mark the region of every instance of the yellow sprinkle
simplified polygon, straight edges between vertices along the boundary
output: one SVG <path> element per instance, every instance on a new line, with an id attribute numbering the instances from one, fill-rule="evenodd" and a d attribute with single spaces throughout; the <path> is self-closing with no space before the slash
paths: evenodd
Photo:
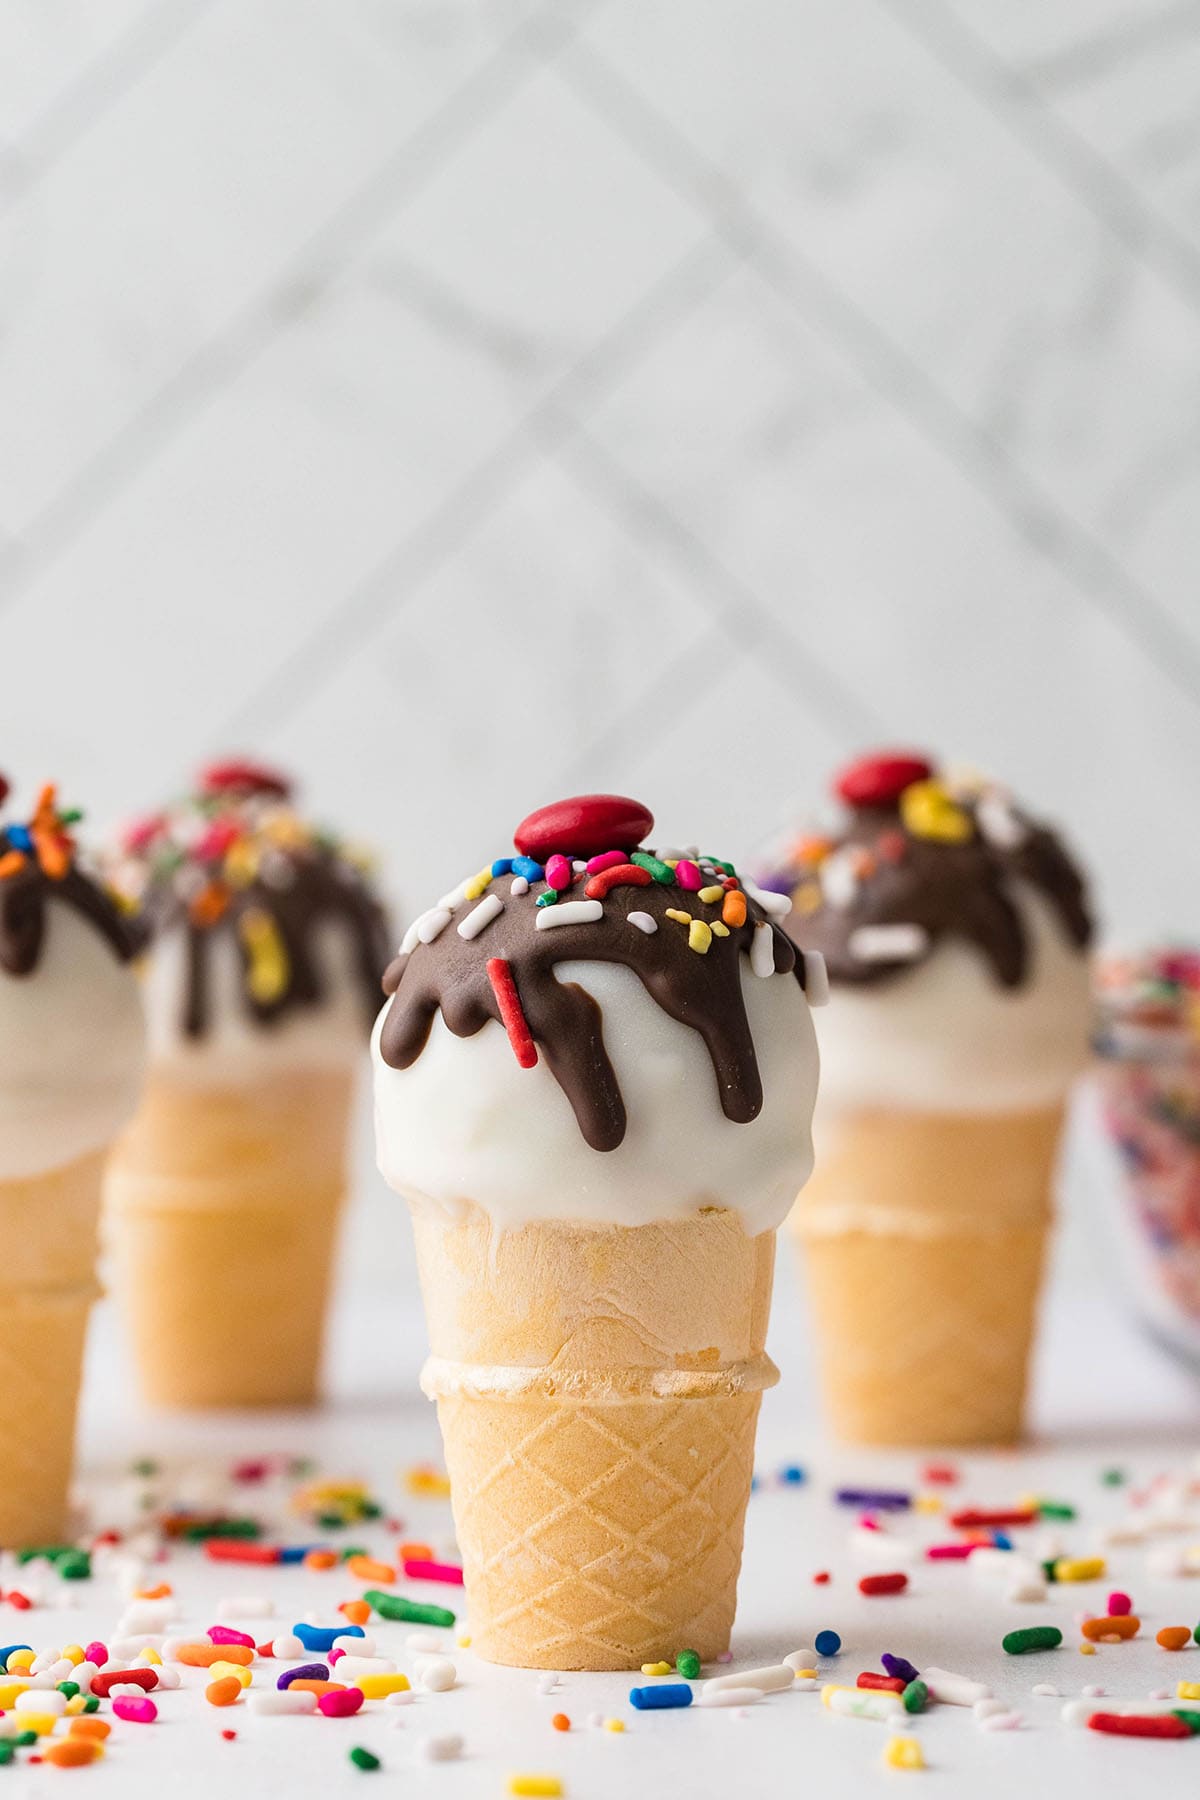
<path id="1" fill-rule="evenodd" d="M 1104 1557 L 1072 1559 L 1059 1558 L 1055 1563 L 1054 1568 L 1055 1579 L 1060 1582 L 1086 1581 L 1100 1578 L 1105 1574 L 1106 1564 Z"/>
<path id="2" fill-rule="evenodd" d="M 808 881 L 800 884 L 796 889 L 793 896 L 794 909 L 801 914 L 810 914 L 818 910 L 822 903 L 822 889 L 818 882 Z"/>
<path id="3" fill-rule="evenodd" d="M 23 1671 L 29 1670 L 35 1658 L 35 1653 L 31 1650 L 18 1649 L 13 1651 L 7 1659 L 6 1668 L 8 1672 Z"/>
<path id="4" fill-rule="evenodd" d="M 964 842 L 973 835 L 974 828 L 971 816 L 956 804 L 943 784 L 932 779 L 911 784 L 900 797 L 900 812 L 905 827 L 915 837 L 943 842 Z"/>
<path id="5" fill-rule="evenodd" d="M 415 1496 L 430 1498 L 450 1498 L 450 1483 L 447 1476 L 427 1467 L 419 1467 L 405 1471 L 404 1484 L 408 1492 Z"/>
<path id="6" fill-rule="evenodd" d="M 138 1662 L 142 1664 L 156 1664 L 161 1665 L 162 1659 L 159 1653 L 151 1647 L 147 1646 L 139 1655 Z"/>
<path id="7" fill-rule="evenodd" d="M 470 1648 L 472 1640 L 469 1633 L 460 1633 L 456 1638 L 456 1645 L 461 1648 Z"/>
<path id="8" fill-rule="evenodd" d="M 796 1672 L 796 1679 L 817 1679 L 818 1671 L 815 1669 L 801 1669 Z"/>
<path id="9" fill-rule="evenodd" d="M 85 1659 L 85 1652 L 83 1647 L 77 1644 L 69 1644 L 62 1649 L 62 1656 L 77 1665 Z"/>
<path id="10" fill-rule="evenodd" d="M 278 925 L 272 915 L 261 908 L 249 907 L 239 916 L 237 928 L 248 958 L 246 984 L 251 997 L 260 1004 L 269 1005 L 280 999 L 286 991 L 290 975 L 290 962 L 285 943 Z"/>
<path id="11" fill-rule="evenodd" d="M 1089 1641 L 1082 1641 L 1079 1646 L 1079 1653 L 1088 1656 L 1096 1655 L 1096 1648 L 1094 1644 Z"/>
<path id="12" fill-rule="evenodd" d="M 256 880 L 260 869 L 260 850 L 249 838 L 241 838 L 234 841 L 226 852 L 223 867 L 224 876 L 234 887 L 247 887 Z"/>
<path id="13" fill-rule="evenodd" d="M 673 1665 L 664 1661 L 641 1665 L 641 1673 L 645 1676 L 661 1676 L 671 1674 Z"/>
<path id="14" fill-rule="evenodd" d="M 713 934 L 719 937 L 727 937 L 729 934 L 729 927 L 720 920 L 714 920 L 710 922 L 710 928 Z"/>
<path id="15" fill-rule="evenodd" d="M 21 1730 L 32 1730 L 40 1736 L 48 1736 L 53 1733 L 58 1722 L 58 1715 L 52 1714 L 41 1714 L 22 1712 L 19 1716 Z"/>
<path id="16" fill-rule="evenodd" d="M 0 1683 L 0 1710 L 7 1712 L 14 1707 L 17 1697 L 28 1689 L 30 1685 L 28 1681 L 21 1680 L 12 1682 Z"/>
<path id="17" fill-rule="evenodd" d="M 560 1796 L 563 1792 L 561 1780 L 556 1776 L 529 1774 L 531 1775 L 514 1775 L 509 1778 L 507 1790 L 510 1795 L 520 1796 L 553 1797 Z"/>
<path id="18" fill-rule="evenodd" d="M 689 927 L 688 943 L 691 949 L 700 954 L 706 954 L 711 944 L 713 935 L 711 928 L 705 921 L 694 918 Z"/>
<path id="19" fill-rule="evenodd" d="M 929 1514 L 940 1513 L 943 1509 L 943 1502 L 940 1497 L 934 1494 L 922 1494 L 917 1496 L 914 1502 L 914 1510 L 920 1513 Z"/>
<path id="20" fill-rule="evenodd" d="M 926 1767 L 918 1738 L 910 1736 L 895 1736 L 886 1741 L 883 1756 L 883 1760 L 886 1767 L 905 1770 L 920 1770 Z"/>
<path id="21" fill-rule="evenodd" d="M 390 1694 L 410 1690 L 409 1678 L 401 1672 L 385 1672 L 356 1678 L 354 1685 L 360 1689 L 366 1699 L 383 1698 Z"/>
<path id="22" fill-rule="evenodd" d="M 669 908 L 666 911 L 666 916 L 682 924 L 690 925 L 692 919 L 692 915 L 679 909 Z"/>
<path id="23" fill-rule="evenodd" d="M 490 864 L 481 870 L 465 884 L 464 899 L 470 901 L 479 898 L 490 884 L 493 878 Z"/>
<path id="24" fill-rule="evenodd" d="M 724 900 L 725 889 L 718 885 L 711 885 L 700 889 L 698 893 L 698 899 L 707 904 L 715 904 Z"/>
<path id="25" fill-rule="evenodd" d="M 623 1720 L 615 1716 L 604 1721 L 604 1728 L 610 1732 L 621 1733 L 625 1731 L 625 1725 Z"/>
<path id="26" fill-rule="evenodd" d="M 1178 1698 L 1189 1700 L 1200 1700 L 1200 1683 L 1181 1680 L 1177 1685 L 1176 1693 Z"/>
<path id="27" fill-rule="evenodd" d="M 69 1699 L 65 1710 L 67 1715 L 77 1715 L 83 1713 L 86 1707 L 88 1697 L 80 1692 Z"/>
<path id="28" fill-rule="evenodd" d="M 220 1661 L 211 1664 L 208 1671 L 210 1681 L 231 1677 L 237 1678 L 244 1690 L 251 1685 L 253 1677 L 250 1669 L 243 1665 Z"/>
<path id="29" fill-rule="evenodd" d="M 680 859 L 668 857 L 661 859 L 665 865 L 671 867 L 672 869 L 676 868 Z"/>

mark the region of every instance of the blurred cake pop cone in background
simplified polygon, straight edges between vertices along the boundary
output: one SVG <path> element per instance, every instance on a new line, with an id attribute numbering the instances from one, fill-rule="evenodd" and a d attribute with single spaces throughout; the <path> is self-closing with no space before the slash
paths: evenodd
<path id="1" fill-rule="evenodd" d="M 98 1291 L 95 1270 L 103 1169 L 109 1146 L 136 1104 L 144 1063 L 144 1028 L 137 982 L 130 966 L 136 939 L 114 899 L 78 861 L 74 830 L 80 814 L 60 809 L 53 786 L 44 788 L 30 820 L 0 826 L 0 1303 L 0 1541 L 7 1549 L 59 1541 L 65 1535 L 77 1405 L 89 1309 Z M 9 786 L 0 778 L 0 801 Z"/>
<path id="2" fill-rule="evenodd" d="M 839 1436 L 866 1444 L 1005 1443 L 1019 1436 L 1065 1099 L 1088 1050 L 1090 921 L 1081 877 L 1056 836 L 1018 809 L 1005 788 L 974 775 L 939 774 L 921 755 L 893 753 L 865 757 L 842 772 L 835 787 L 847 815 L 834 833 L 802 839 L 764 880 L 794 897 L 788 928 L 798 943 L 825 955 L 833 998 L 819 1030 L 823 1082 L 816 1122 L 817 1169 L 793 1216 L 806 1264 L 829 1417 Z"/>
<path id="3" fill-rule="evenodd" d="M 285 779 L 254 764 L 230 762 L 210 767 L 189 799 L 129 828 L 113 871 L 151 941 L 143 977 L 151 1053 L 144 1102 L 111 1161 L 106 1216 L 143 1391 L 152 1401 L 200 1407 L 310 1402 L 316 1391 L 339 1218 L 345 1194 L 349 1129 L 356 1086 L 388 950 L 385 920 L 359 856 L 296 814 Z"/>

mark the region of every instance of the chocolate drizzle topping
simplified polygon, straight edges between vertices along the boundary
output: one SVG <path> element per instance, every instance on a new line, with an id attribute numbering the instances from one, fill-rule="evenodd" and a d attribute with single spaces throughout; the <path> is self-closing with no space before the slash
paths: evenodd
<path id="1" fill-rule="evenodd" d="M 27 976 L 36 971 L 45 939 L 48 903 L 55 899 L 69 906 L 95 927 L 121 961 L 129 961 L 138 951 L 138 935 L 106 889 L 73 863 L 59 878 L 48 876 L 31 854 L 20 867 L 0 880 L 0 966 L 11 976 Z M 11 853 L 15 847 L 7 832 L 0 829 L 0 858 Z"/>
<path id="2" fill-rule="evenodd" d="M 794 892 L 795 908 L 788 921 L 788 932 L 799 945 L 823 953 L 831 981 L 861 986 L 881 984 L 926 960 L 944 939 L 962 939 L 977 947 L 1000 987 L 1018 989 L 1030 976 L 1030 933 L 1016 891 L 1023 884 L 1043 898 L 1070 944 L 1083 953 L 1094 933 L 1083 878 L 1054 832 L 1030 820 L 995 788 L 972 793 L 952 792 L 952 805 L 969 821 L 969 833 L 959 841 L 909 828 L 904 821 L 901 795 L 892 802 L 855 807 L 842 833 L 809 866 L 791 867 L 786 884 L 773 877 L 770 886 L 786 885 Z M 917 927 L 904 954 L 886 954 L 887 936 L 876 938 L 880 948 L 868 956 L 861 948 L 876 927 Z M 848 872 L 845 889 L 829 873 L 835 859 Z M 1001 830 L 992 823 L 988 809 L 1000 808 Z"/>
<path id="3" fill-rule="evenodd" d="M 709 923 L 722 920 L 722 904 L 701 901 L 697 892 L 655 881 L 648 886 L 613 886 L 604 897 L 601 918 L 538 929 L 538 901 L 548 884 L 537 880 L 526 894 L 511 896 L 507 880 L 499 876 L 487 890 L 503 900 L 503 911 L 475 937 L 464 940 L 457 928 L 478 900 L 459 901 L 437 938 L 395 958 L 384 975 L 384 992 L 393 996 L 380 1036 L 381 1058 L 393 1069 L 407 1069 L 421 1056 L 438 1009 L 450 1031 L 461 1038 L 475 1035 L 490 1019 L 504 1023 L 488 965 L 493 958 L 507 963 L 529 1032 L 571 1104 L 584 1139 L 596 1151 L 614 1150 L 623 1141 L 628 1116 L 605 1042 L 601 1007 L 578 983 L 559 980 L 555 967 L 569 961 L 610 962 L 632 969 L 662 1011 L 700 1034 L 709 1052 L 722 1111 L 732 1122 L 748 1123 L 758 1115 L 763 1101 L 762 1085 L 741 986 L 742 958 L 749 954 L 757 924 L 769 925 L 775 970 L 804 982 L 804 958 L 748 893 L 745 922 L 713 937 L 704 955 L 689 946 L 689 924 L 667 916 L 670 908 Z M 628 921 L 632 912 L 649 914 L 658 928 L 649 933 Z M 581 876 L 558 904 L 583 899 L 586 879 Z"/>

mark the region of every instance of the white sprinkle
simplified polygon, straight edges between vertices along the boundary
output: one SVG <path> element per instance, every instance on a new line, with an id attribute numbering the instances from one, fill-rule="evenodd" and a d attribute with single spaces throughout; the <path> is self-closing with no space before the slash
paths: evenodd
<path id="1" fill-rule="evenodd" d="M 839 909 L 845 909 L 851 905 L 858 891 L 859 881 L 856 871 L 854 852 L 838 851 L 826 857 L 820 866 L 820 880 L 823 897 L 827 903 Z"/>
<path id="2" fill-rule="evenodd" d="M 860 962 L 897 961 L 912 961 L 923 955 L 929 944 L 929 936 L 924 928 L 914 923 L 896 923 L 859 927 L 849 934 L 848 948 L 851 955 Z"/>
<path id="3" fill-rule="evenodd" d="M 110 1660 L 141 1655 L 146 1649 L 151 1648 L 156 1650 L 165 1657 L 166 1646 L 170 1643 L 180 1643 L 186 1640 L 170 1640 L 157 1633 L 150 1632 L 114 1637 L 109 1640 L 108 1645 Z"/>
<path id="4" fill-rule="evenodd" d="M 422 915 L 417 925 L 417 933 L 420 943 L 427 944 L 434 942 L 451 920 L 451 911 L 445 908 L 434 908 Z"/>
<path id="5" fill-rule="evenodd" d="M 85 1661 L 75 1666 L 71 1679 L 76 1682 L 81 1692 L 86 1696 L 91 1696 L 91 1680 L 99 1671 L 99 1665 L 89 1661 Z"/>
<path id="6" fill-rule="evenodd" d="M 822 1698 L 829 1710 L 840 1715 L 878 1721 L 907 1716 L 900 1696 L 892 1690 L 868 1690 L 835 1686 L 824 1690 Z"/>
<path id="7" fill-rule="evenodd" d="M 773 928 L 768 921 L 760 921 L 755 926 L 751 946 L 750 962 L 752 971 L 755 976 L 764 978 L 772 976 L 775 972 L 775 954 Z"/>
<path id="8" fill-rule="evenodd" d="M 1020 847 L 1028 838 L 1028 830 L 1016 815 L 1007 799 L 999 793 L 989 793 L 980 798 L 976 808 L 976 821 L 983 837 L 991 844 L 1000 849 L 1013 850 Z"/>
<path id="9" fill-rule="evenodd" d="M 856 1527 L 848 1535 L 848 1548 L 858 1561 L 891 1568 L 909 1567 L 916 1561 L 917 1547 L 913 1541 L 884 1530 Z"/>
<path id="10" fill-rule="evenodd" d="M 178 1602 L 173 1596 L 158 1600 L 145 1600 L 127 1608 L 116 1628 L 117 1636 L 134 1636 L 144 1631 L 152 1633 L 162 1632 L 167 1624 L 181 1616 Z"/>
<path id="11" fill-rule="evenodd" d="M 446 1646 L 442 1640 L 430 1632 L 416 1632 L 408 1634 L 405 1640 L 405 1647 L 411 1651 L 437 1655 L 444 1654 Z"/>
<path id="12" fill-rule="evenodd" d="M 510 888 L 510 894 L 514 897 L 519 897 L 528 893 L 530 884 L 526 878 L 522 876 L 513 877 Z"/>
<path id="13" fill-rule="evenodd" d="M 272 1599 L 261 1596 L 237 1596 L 221 1599 L 217 1604 L 217 1616 L 219 1621 L 228 1621 L 242 1619 L 259 1619 L 273 1617 L 275 1609 Z"/>
<path id="14" fill-rule="evenodd" d="M 385 1705 L 395 1708 L 409 1705 L 413 1703 L 415 1696 L 411 1689 L 394 1691 L 385 1697 Z M 404 1722 L 398 1720 L 394 1722 L 399 1726 Z"/>
<path id="15" fill-rule="evenodd" d="M 760 1701 L 763 1696 L 763 1690 L 750 1686 L 737 1686 L 709 1691 L 706 1685 L 695 1703 L 704 1707 L 740 1707 Z"/>
<path id="16" fill-rule="evenodd" d="M 994 1713 L 982 1718 L 977 1721 L 980 1729 L 987 1731 L 1009 1730 L 1019 1728 L 1023 1722 L 1022 1715 L 1014 1711 L 1003 1710 L 998 1713 Z"/>
<path id="17" fill-rule="evenodd" d="M 547 929 L 559 926 L 592 922 L 600 919 L 603 915 L 603 904 L 595 899 L 571 902 L 560 902 L 552 906 L 538 908 L 536 920 L 536 929 Z"/>
<path id="18" fill-rule="evenodd" d="M 734 1674 L 714 1677 L 705 1682 L 703 1692 L 708 1693 L 740 1687 L 752 1687 L 764 1692 L 781 1691 L 791 1687 L 795 1679 L 795 1672 L 791 1666 L 785 1663 Z"/>
<path id="19" fill-rule="evenodd" d="M 1095 1698 L 1105 1696 L 1106 1690 L 1101 1684 L 1087 1684 L 1081 1690 L 1081 1695 L 1086 1698 Z"/>
<path id="20" fill-rule="evenodd" d="M 497 894 L 492 893 L 485 896 L 459 924 L 457 928 L 458 935 L 465 940 L 472 940 L 503 911 L 503 901 Z"/>
<path id="21" fill-rule="evenodd" d="M 1090 1702 L 1075 1700 L 1067 1702 L 1061 1710 L 1060 1718 L 1064 1725 L 1076 1727 L 1085 1726 L 1096 1709 Z"/>
<path id="22" fill-rule="evenodd" d="M 1149 1690 L 1147 1698 L 1153 1701 L 1163 1701 L 1173 1698 L 1172 1689 L 1165 1687 L 1161 1687 Z"/>
<path id="23" fill-rule="evenodd" d="M 992 1698 L 985 1698 L 975 1702 L 972 1708 L 974 1716 L 979 1720 L 1008 1710 L 1005 1701 Z"/>
<path id="24" fill-rule="evenodd" d="M 830 987 L 826 962 L 823 954 L 818 951 L 806 950 L 802 952 L 804 969 L 804 993 L 811 1009 L 827 1005 L 830 998 Z"/>
<path id="25" fill-rule="evenodd" d="M 374 1658 L 378 1656 L 375 1639 L 365 1633 L 361 1636 L 353 1634 L 341 1635 L 334 1639 L 331 1649 L 340 1649 L 355 1657 L 366 1658 Z"/>
<path id="26" fill-rule="evenodd" d="M 109 1699 L 130 1698 L 140 1700 L 144 1697 L 145 1692 L 139 1683 L 113 1683 L 108 1692 Z M 49 1695 L 37 1697 L 48 1699 Z"/>
<path id="27" fill-rule="evenodd" d="M 1007 1601 L 1015 1603 L 1044 1603 L 1047 1597 L 1047 1587 L 1045 1582 L 1034 1578 L 1028 1578 L 1015 1583 L 1006 1590 L 1005 1597 Z"/>
<path id="28" fill-rule="evenodd" d="M 627 916 L 628 923 L 647 935 L 651 935 L 657 931 L 658 925 L 654 917 L 646 911 L 631 911 Z"/>
<path id="29" fill-rule="evenodd" d="M 536 1685 L 536 1692 L 543 1695 L 555 1692 L 558 1686 L 558 1675 L 551 1673 L 544 1673 L 538 1677 Z"/>
<path id="30" fill-rule="evenodd" d="M 178 1689 L 182 1683 L 182 1678 L 176 1669 L 161 1664 L 153 1669 L 157 1679 L 157 1689 Z M 75 1679 L 74 1676 L 67 1679 Z"/>
<path id="31" fill-rule="evenodd" d="M 22 1712 L 64 1714 L 67 1706 L 67 1696 L 53 1688 L 49 1690 L 27 1690 L 17 1695 L 15 1710 Z M 143 1696 L 140 1687 L 136 1690 L 139 1698 Z M 130 1688 L 134 1684 L 125 1684 Z"/>
<path id="32" fill-rule="evenodd" d="M 290 1687 L 286 1689 L 264 1689 L 251 1691 L 248 1696 L 248 1703 L 251 1711 L 259 1715 L 304 1714 L 317 1711 L 317 1695 L 309 1691 Z"/>
<path id="33" fill-rule="evenodd" d="M 587 860 L 579 859 L 573 859 L 572 864 L 572 868 L 575 873 L 581 873 L 585 871 L 587 867 Z"/>
<path id="34" fill-rule="evenodd" d="M 793 1689 L 801 1691 L 813 1691 L 821 1685 L 817 1677 L 805 1676 L 798 1676 L 793 1683 Z"/>
<path id="35" fill-rule="evenodd" d="M 1031 1689 L 1032 1694 L 1041 1697 L 1060 1697 L 1060 1691 L 1052 1683 L 1038 1682 Z"/>
<path id="36" fill-rule="evenodd" d="M 421 1686 L 431 1692 L 447 1692 L 456 1685 L 456 1666 L 446 1658 L 428 1660 L 419 1664 L 417 1670 L 417 1679 Z"/>
<path id="37" fill-rule="evenodd" d="M 816 1651 L 805 1646 L 786 1655 L 783 1659 L 784 1664 L 797 1672 L 802 1669 L 816 1669 L 818 1661 Z"/>
<path id="38" fill-rule="evenodd" d="M 60 1651 L 56 1648 L 45 1650 L 37 1655 L 30 1667 L 30 1674 L 39 1674 L 49 1669 L 60 1660 Z"/>
<path id="39" fill-rule="evenodd" d="M 360 1676 L 395 1672 L 396 1664 L 392 1660 L 382 1657 L 360 1657 L 347 1654 L 337 1659 L 335 1679 L 351 1684 Z"/>
<path id="40" fill-rule="evenodd" d="M 305 1656 L 306 1652 L 303 1644 L 299 1637 L 291 1633 L 286 1633 L 274 1639 L 272 1646 L 272 1656 L 277 1659 L 284 1660 L 289 1660 Z"/>
<path id="41" fill-rule="evenodd" d="M 45 1672 L 53 1685 L 64 1680 L 73 1679 L 74 1665 L 69 1658 L 62 1658 L 46 1668 Z"/>
<path id="42" fill-rule="evenodd" d="M 761 889 L 751 881 L 743 877 L 742 882 L 743 889 L 771 916 L 777 919 L 785 918 L 792 911 L 792 902 L 790 896 L 773 892 L 769 890 Z"/>
<path id="43" fill-rule="evenodd" d="M 454 888 L 439 898 L 435 904 L 437 909 L 446 909 L 452 911 L 464 900 L 466 887 L 475 879 L 475 873 L 464 879 Z"/>
<path id="44" fill-rule="evenodd" d="M 460 1756 L 463 1746 L 463 1739 L 455 1733 L 421 1739 L 417 1746 L 417 1754 L 426 1760 L 432 1762 L 441 1762 L 455 1760 Z"/>
<path id="45" fill-rule="evenodd" d="M 408 927 L 400 943 L 397 954 L 402 956 L 411 954 L 419 941 L 419 927 L 422 919 L 425 915 L 420 915 Z"/>
<path id="46" fill-rule="evenodd" d="M 925 1683 L 932 1698 L 944 1704 L 972 1706 L 978 1701 L 991 1698 L 991 1690 L 984 1684 L 958 1674 L 934 1667 L 921 1670 L 921 1678 Z"/>

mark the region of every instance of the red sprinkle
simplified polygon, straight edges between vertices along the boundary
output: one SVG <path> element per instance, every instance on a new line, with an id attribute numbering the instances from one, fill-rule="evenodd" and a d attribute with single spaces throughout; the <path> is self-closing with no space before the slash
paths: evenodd
<path id="1" fill-rule="evenodd" d="M 903 1679 L 872 1671 L 863 1671 L 858 1675 L 856 1685 L 860 1688 L 889 1691 L 902 1693 L 907 1685 Z"/>
<path id="2" fill-rule="evenodd" d="M 212 763 L 201 771 L 199 783 L 202 792 L 216 794 L 228 792 L 253 794 L 260 793 L 286 799 L 290 793 L 290 783 L 285 777 L 261 764 L 245 759 L 234 758 Z"/>
<path id="3" fill-rule="evenodd" d="M 860 1592 L 866 1595 L 885 1595 L 903 1592 L 908 1586 L 908 1575 L 901 1571 L 867 1576 L 861 1578 L 858 1584 Z"/>
<path id="4" fill-rule="evenodd" d="M 3 1595 L 5 1602 L 19 1610 L 30 1610 L 34 1603 L 26 1596 L 18 1590 L 11 1590 Z"/>
<path id="5" fill-rule="evenodd" d="M 928 760 L 916 754 L 907 752 L 883 752 L 859 758 L 839 772 L 834 782 L 835 792 L 846 804 L 855 807 L 879 807 L 891 805 L 913 783 L 929 779 L 933 770 Z"/>
<path id="6" fill-rule="evenodd" d="M 221 1731 L 221 1738 L 227 1741 L 233 1741 L 237 1736 L 236 1730 L 230 1728 L 226 1728 Z"/>
<path id="7" fill-rule="evenodd" d="M 274 1657 L 273 1640 L 255 1646 L 256 1654 L 260 1657 L 270 1659 Z"/>
<path id="8" fill-rule="evenodd" d="M 463 1585 L 464 1579 L 463 1569 L 459 1566 L 441 1562 L 421 1559 L 405 1559 L 402 1566 L 407 1578 L 441 1582 L 453 1585 Z"/>
<path id="9" fill-rule="evenodd" d="M 211 1560 L 261 1565 L 274 1564 L 280 1560 L 281 1552 L 279 1547 L 241 1539 L 212 1537 L 205 1540 L 205 1553 Z"/>
<path id="10" fill-rule="evenodd" d="M 944 1463 L 928 1463 L 921 1472 L 921 1480 L 932 1485 L 952 1485 L 958 1483 L 959 1477 L 957 1469 L 952 1465 Z"/>
<path id="11" fill-rule="evenodd" d="M 1087 1722 L 1090 1729 L 1109 1734 L 1151 1738 L 1186 1738 L 1193 1735 L 1189 1726 L 1182 1720 L 1172 1714 L 1156 1715 L 1132 1715 L 1098 1712 L 1089 1717 Z"/>
<path id="12" fill-rule="evenodd" d="M 509 962 L 504 958 L 489 958 L 486 964 L 486 971 L 496 999 L 501 1021 L 505 1028 L 518 1063 L 523 1068 L 532 1068 L 537 1064 L 538 1054 L 521 1004 Z"/>
<path id="13" fill-rule="evenodd" d="M 960 1560 L 968 1558 L 978 1545 L 974 1543 L 946 1543 L 927 1547 L 925 1554 L 928 1560 Z"/>
<path id="14" fill-rule="evenodd" d="M 589 879 L 584 889 L 588 899 L 603 900 L 612 888 L 620 886 L 649 886 L 653 878 L 649 870 L 639 865 L 622 861 L 607 868 Z"/>
<path id="15" fill-rule="evenodd" d="M 966 1509 L 952 1515 L 949 1522 L 954 1528 L 962 1530 L 997 1527 L 1002 1528 L 1034 1524 L 1039 1516 L 1034 1509 L 1011 1508 L 1007 1509 Z"/>
<path id="16" fill-rule="evenodd" d="M 96 1673 L 91 1679 L 91 1693 L 101 1698 L 107 1698 L 112 1685 L 133 1684 L 142 1688 L 144 1692 L 151 1692 L 159 1685 L 155 1671 L 148 1667 L 132 1669 L 124 1669 Z"/>
<path id="17" fill-rule="evenodd" d="M 830 1571 L 823 1570 L 815 1573 L 812 1578 L 815 1585 L 826 1585 L 830 1583 L 831 1579 Z"/>

